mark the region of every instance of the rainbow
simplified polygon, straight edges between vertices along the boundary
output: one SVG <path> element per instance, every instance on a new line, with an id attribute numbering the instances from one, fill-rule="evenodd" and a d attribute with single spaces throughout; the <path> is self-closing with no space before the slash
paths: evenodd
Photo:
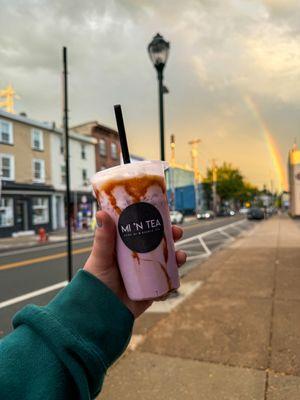
<path id="1" fill-rule="evenodd" d="M 262 130 L 267 147 L 278 179 L 280 191 L 287 190 L 287 179 L 283 161 L 282 156 L 280 152 L 277 144 L 268 126 L 257 105 L 253 99 L 249 96 L 245 96 L 244 98 L 247 105 L 253 115 L 260 126 Z"/>

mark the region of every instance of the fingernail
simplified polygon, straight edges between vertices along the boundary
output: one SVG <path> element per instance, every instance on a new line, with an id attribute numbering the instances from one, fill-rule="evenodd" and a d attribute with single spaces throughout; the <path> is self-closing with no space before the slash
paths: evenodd
<path id="1" fill-rule="evenodd" d="M 102 227 L 102 220 L 99 218 L 97 218 L 96 221 L 97 227 L 100 228 Z"/>

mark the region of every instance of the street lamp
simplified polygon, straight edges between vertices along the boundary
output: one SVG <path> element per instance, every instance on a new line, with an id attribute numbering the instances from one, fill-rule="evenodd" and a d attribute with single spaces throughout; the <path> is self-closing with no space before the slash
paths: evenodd
<path id="1" fill-rule="evenodd" d="M 161 156 L 161 160 L 165 160 L 164 132 L 164 120 L 163 97 L 164 93 L 163 78 L 163 71 L 168 58 L 169 50 L 170 46 L 169 42 L 165 41 L 163 37 L 159 33 L 158 32 L 148 46 L 148 52 L 151 60 L 153 64 L 157 71 L 158 84 L 159 96 L 159 103 L 160 125 L 160 138 Z"/>

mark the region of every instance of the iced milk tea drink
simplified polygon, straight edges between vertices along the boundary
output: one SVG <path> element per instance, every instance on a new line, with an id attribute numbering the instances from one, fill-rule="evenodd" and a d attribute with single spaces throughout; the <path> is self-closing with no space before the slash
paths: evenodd
<path id="1" fill-rule="evenodd" d="M 98 172 L 92 179 L 93 190 L 101 209 L 109 213 L 115 222 L 117 229 L 117 255 L 120 271 L 129 297 L 133 300 L 156 299 L 179 287 L 179 279 L 167 200 L 164 172 L 167 163 L 159 161 L 143 161 L 134 163 L 122 165 Z"/>

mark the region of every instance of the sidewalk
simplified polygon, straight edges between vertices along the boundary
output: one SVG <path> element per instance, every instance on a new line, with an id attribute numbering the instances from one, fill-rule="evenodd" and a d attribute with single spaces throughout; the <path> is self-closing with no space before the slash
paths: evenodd
<path id="1" fill-rule="evenodd" d="M 109 372 L 105 382 L 103 392 L 98 399 L 107 400 L 170 400 L 298 400 L 300 396 L 300 232 L 299 225 L 285 216 L 280 216 L 258 224 L 250 234 L 214 255 L 198 268 L 191 271 L 182 281 L 201 281 L 202 285 L 184 302 L 175 310 L 161 319 L 148 333 L 144 341 L 133 351 L 127 351 L 125 355 Z"/>
<path id="2" fill-rule="evenodd" d="M 33 235 L 16 237 L 0 238 L 0 253 L 5 251 L 20 249 L 37 246 L 41 246 L 53 243 L 62 242 L 67 240 L 65 228 L 57 231 L 50 232 L 49 236 L 48 241 L 43 243 L 39 242 L 39 238 L 38 235 Z M 94 233 L 90 228 L 89 230 L 79 230 L 75 232 L 72 232 L 72 236 L 73 240 L 86 238 L 93 237 Z"/>

